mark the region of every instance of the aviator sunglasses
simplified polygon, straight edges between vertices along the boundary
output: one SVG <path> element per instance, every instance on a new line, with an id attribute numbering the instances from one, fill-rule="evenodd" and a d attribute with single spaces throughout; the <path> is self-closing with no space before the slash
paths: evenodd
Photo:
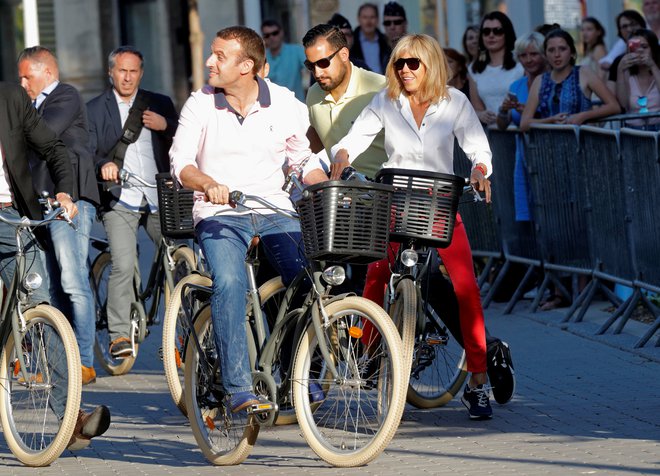
<path id="1" fill-rule="evenodd" d="M 265 33 L 262 34 L 263 38 L 266 39 L 270 38 L 271 36 L 275 36 L 279 35 L 280 31 L 279 29 L 278 29 L 271 32 Z"/>
<path id="2" fill-rule="evenodd" d="M 394 62 L 394 66 L 397 71 L 403 70 L 405 64 L 408 66 L 409 70 L 414 71 L 418 69 L 421 63 L 419 58 L 400 58 Z"/>
<path id="3" fill-rule="evenodd" d="M 401 19 L 397 19 L 395 20 L 385 20 L 383 21 L 383 25 L 386 27 L 388 27 L 392 25 L 399 26 L 403 24 L 405 20 Z"/>
<path id="4" fill-rule="evenodd" d="M 307 60 L 303 61 L 305 66 L 310 72 L 314 72 L 315 68 L 317 67 L 321 69 L 325 69 L 329 67 L 331 63 L 331 61 L 334 57 L 342 48 L 340 48 L 328 57 L 322 58 L 314 62 Z"/>

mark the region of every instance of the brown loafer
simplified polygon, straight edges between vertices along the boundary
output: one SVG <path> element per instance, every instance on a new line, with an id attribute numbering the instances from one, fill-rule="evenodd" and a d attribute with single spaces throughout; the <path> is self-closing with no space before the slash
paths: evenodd
<path id="1" fill-rule="evenodd" d="M 97 382 L 96 381 L 96 373 L 94 368 L 93 367 L 89 367 L 81 366 L 82 382 L 82 386 Z"/>
<path id="2" fill-rule="evenodd" d="M 109 427 L 111 419 L 110 410 L 104 405 L 97 406 L 90 414 L 80 409 L 73 434 L 66 449 L 73 450 L 78 450 L 87 447 L 90 443 L 92 438 L 99 436 L 106 432 Z"/>

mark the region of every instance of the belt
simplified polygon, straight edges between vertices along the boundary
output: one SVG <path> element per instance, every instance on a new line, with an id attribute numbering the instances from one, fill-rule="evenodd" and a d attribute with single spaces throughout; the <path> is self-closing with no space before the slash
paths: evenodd
<path id="1" fill-rule="evenodd" d="M 13 207 L 13 202 L 0 202 L 0 209 L 3 209 Z"/>

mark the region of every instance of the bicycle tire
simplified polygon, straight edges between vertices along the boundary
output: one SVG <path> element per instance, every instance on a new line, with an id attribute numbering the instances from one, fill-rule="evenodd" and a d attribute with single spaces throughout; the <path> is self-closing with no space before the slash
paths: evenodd
<path id="1" fill-rule="evenodd" d="M 111 256 L 109 252 L 102 252 L 97 256 L 92 265 L 91 271 L 93 283 L 92 289 L 95 294 L 96 314 L 95 324 L 96 326 L 94 349 L 95 357 L 100 366 L 110 375 L 123 375 L 129 372 L 135 363 L 139 347 L 138 343 L 135 344 L 135 356 L 131 355 L 122 359 L 117 359 L 113 358 L 109 351 L 110 340 L 107 327 L 107 317 L 105 317 L 106 309 L 108 280 L 111 264 Z"/>
<path id="2" fill-rule="evenodd" d="M 77 342 L 70 324 L 61 312 L 48 305 L 39 305 L 23 312 L 27 327 L 21 346 L 30 374 L 30 385 L 26 385 L 15 356 L 14 335 L 10 333 L 0 356 L 0 395 L 0 418 L 8 447 L 21 462 L 29 466 L 47 466 L 59 457 L 66 448 L 72 436 L 80 409 L 82 382 L 80 357 Z M 44 386 L 57 385 L 58 373 L 46 356 L 50 358 L 65 358 L 68 379 L 64 415 L 61 422 L 49 406 L 48 401 L 53 398 L 50 391 L 44 391 Z M 36 384 L 39 388 L 29 388 Z"/>
<path id="3" fill-rule="evenodd" d="M 456 342 L 437 316 L 433 316 L 431 307 L 426 304 L 426 312 L 420 312 L 413 361 L 407 395 L 407 401 L 414 406 L 421 409 L 436 408 L 444 405 L 451 401 L 462 388 L 467 376 L 467 363 L 464 349 Z M 439 339 L 428 339 L 428 329 L 439 334 Z"/>
<path id="4" fill-rule="evenodd" d="M 323 359 L 318 348 L 318 340 L 313 323 L 309 324 L 299 343 L 294 364 L 293 389 L 295 408 L 301 430 L 311 449 L 326 462 L 337 467 L 351 467 L 365 465 L 378 456 L 387 446 L 397 430 L 405 405 L 405 391 L 407 380 L 403 369 L 401 353 L 401 341 L 394 325 L 383 309 L 370 301 L 359 297 L 348 297 L 328 304 L 325 308 L 328 317 L 327 346 L 340 377 L 339 381 L 329 378 L 324 382 L 329 386 L 320 404 L 315 408 L 310 401 L 309 382 L 325 372 Z M 370 321 L 377 334 L 360 334 L 366 321 Z M 372 385 L 375 378 L 378 385 Z"/>
<path id="5" fill-rule="evenodd" d="M 210 287 L 213 283 L 209 277 L 197 274 L 191 274 L 180 280 L 172 293 L 166 307 L 163 322 L 162 349 L 164 370 L 170 394 L 175 404 L 185 417 L 187 413 L 183 391 L 183 384 L 185 363 L 185 349 L 189 333 L 187 320 L 181 310 L 183 304 L 190 306 L 194 304 L 184 297 L 182 301 L 182 289 L 188 285 L 206 286 Z M 191 315 L 195 315 L 197 310 L 191 309 Z"/>
<path id="6" fill-rule="evenodd" d="M 194 251 L 186 245 L 182 245 L 175 250 L 172 256 L 174 263 L 174 268 L 172 271 L 173 279 L 173 283 L 175 287 L 181 279 L 191 274 L 196 268 L 196 257 Z M 171 298 L 172 292 L 165 279 L 164 288 L 164 303 L 169 303 Z"/>
<path id="7" fill-rule="evenodd" d="M 244 461 L 249 455 L 257 439 L 259 428 L 254 417 L 250 416 L 244 410 L 233 414 L 224 404 L 224 394 L 218 368 L 219 364 L 214 339 L 210 305 L 206 305 L 199 312 L 194 322 L 194 329 L 207 360 L 214 365 L 204 368 L 200 365 L 196 345 L 189 345 L 186 350 L 186 358 L 184 390 L 185 405 L 188 410 L 188 416 L 195 439 L 206 459 L 214 465 L 237 465 Z"/>
<path id="8" fill-rule="evenodd" d="M 405 365 L 406 374 L 409 375 L 412 363 L 416 337 L 417 323 L 417 295 L 414 282 L 410 279 L 402 279 L 397 284 L 395 290 L 395 299 L 390 308 L 389 314 L 401 337 L 402 343 L 402 351 L 403 359 L 402 361 Z"/>

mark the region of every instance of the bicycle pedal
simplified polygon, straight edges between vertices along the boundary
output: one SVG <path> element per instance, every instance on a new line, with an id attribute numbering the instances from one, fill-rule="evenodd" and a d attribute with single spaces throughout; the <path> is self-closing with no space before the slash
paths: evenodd
<path id="1" fill-rule="evenodd" d="M 449 337 L 435 334 L 432 334 L 427 336 L 425 340 L 428 345 L 446 345 L 448 342 L 448 338 Z"/>
<path id="2" fill-rule="evenodd" d="M 158 356 L 161 361 L 165 360 L 164 359 L 163 351 L 163 347 L 161 345 L 158 350 Z"/>
<path id="3" fill-rule="evenodd" d="M 250 405 L 247 410 L 249 414 L 259 414 L 277 410 L 277 404 L 270 402 L 262 402 Z"/>

